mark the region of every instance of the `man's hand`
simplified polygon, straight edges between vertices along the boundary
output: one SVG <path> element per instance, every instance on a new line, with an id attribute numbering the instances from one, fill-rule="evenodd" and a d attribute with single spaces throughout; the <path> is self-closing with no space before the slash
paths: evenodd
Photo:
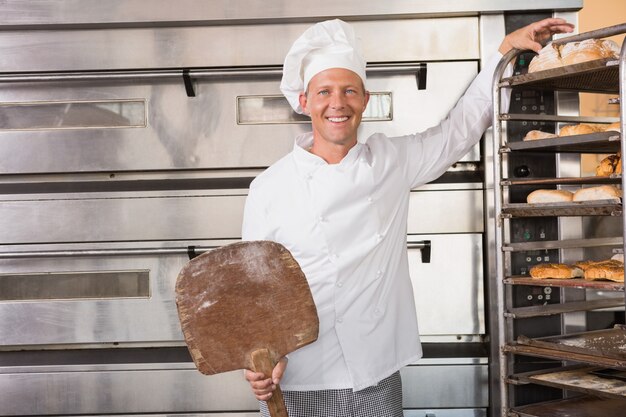
<path id="1" fill-rule="evenodd" d="M 532 50 L 538 53 L 542 48 L 544 42 L 550 38 L 553 34 L 564 33 L 568 33 L 573 31 L 574 25 L 567 22 L 563 19 L 557 18 L 548 18 L 533 23 L 517 30 L 507 35 L 500 46 L 499 51 L 503 55 L 514 48 L 522 50 Z"/>
<path id="2" fill-rule="evenodd" d="M 249 382 L 253 392 L 257 399 L 262 401 L 266 401 L 272 396 L 272 392 L 276 387 L 283 375 L 287 365 L 287 358 L 283 357 L 276 365 L 273 370 L 271 379 L 267 377 L 264 374 L 247 370 L 244 373 L 245 379 Z"/>

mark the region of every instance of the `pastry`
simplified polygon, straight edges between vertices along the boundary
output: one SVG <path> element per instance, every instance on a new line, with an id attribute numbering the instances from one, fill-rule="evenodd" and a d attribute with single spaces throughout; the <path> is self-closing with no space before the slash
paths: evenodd
<path id="1" fill-rule="evenodd" d="M 558 135 L 551 133 L 545 132 L 538 130 L 531 130 L 524 136 L 523 141 L 539 140 L 541 139 L 554 138 L 558 137 Z"/>

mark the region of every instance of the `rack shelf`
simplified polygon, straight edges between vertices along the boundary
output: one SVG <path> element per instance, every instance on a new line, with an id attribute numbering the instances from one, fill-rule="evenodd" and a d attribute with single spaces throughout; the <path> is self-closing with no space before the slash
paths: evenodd
<path id="1" fill-rule="evenodd" d="M 582 260 L 608 259 L 617 248 L 624 249 L 624 226 L 615 226 L 617 216 L 624 222 L 623 199 L 536 204 L 510 202 L 524 200 L 524 193 L 532 189 L 607 184 L 626 186 L 624 175 L 571 177 L 577 154 L 626 154 L 626 144 L 617 130 L 526 141 L 517 140 L 538 123 L 613 123 L 615 118 L 589 117 L 572 114 L 529 114 L 534 107 L 525 107 L 523 96 L 528 104 L 544 103 L 545 94 L 524 94 L 525 90 L 567 91 L 616 94 L 626 90 L 626 41 L 618 59 L 603 59 L 505 78 L 505 68 L 524 51 L 511 51 L 500 61 L 493 84 L 494 179 L 496 247 L 494 280 L 489 282 L 497 291 L 497 329 L 499 356 L 499 391 L 502 417 L 595 417 L 601 415 L 626 415 L 626 381 L 613 377 L 610 382 L 593 373 L 602 367 L 617 370 L 626 377 L 626 326 L 617 326 L 612 329 L 534 338 L 521 335 L 556 333 L 567 328 L 566 317 L 559 322 L 554 316 L 577 312 L 604 310 L 609 309 L 611 313 L 624 311 L 624 281 L 572 279 L 534 279 L 527 275 L 519 275 L 545 257 L 533 256 L 532 252 L 542 250 L 560 251 L 549 256 L 552 262 L 566 262 L 572 258 Z M 572 393 L 577 391 L 586 394 L 579 397 L 518 406 L 535 398 L 525 390 L 510 386 L 524 384 L 548 386 Z M 557 40 L 555 44 L 626 34 L 626 23 L 609 28 Z M 512 178 L 515 167 L 532 166 L 534 170 L 556 178 Z M 574 368 L 535 370 L 546 365 L 532 357 L 581 364 Z M 508 113 L 501 113 L 501 91 L 513 89 L 517 100 Z M 621 97 L 611 101 L 620 105 L 621 129 L 625 132 L 626 110 Z M 520 236 L 543 236 L 551 240 L 521 241 Z M 556 170 L 538 166 L 544 161 L 554 161 Z M 534 372 L 514 374 L 521 364 Z M 549 302 L 535 294 L 553 294 Z M 512 142 L 503 133 L 505 128 L 510 130 Z M 537 112 L 549 109 L 536 105 Z M 531 357 L 517 360 L 517 355 Z M 623 293 L 609 296 L 605 292 Z"/>
<path id="2" fill-rule="evenodd" d="M 609 291 L 624 291 L 624 282 L 602 281 L 592 281 L 581 278 L 567 279 L 534 279 L 528 276 L 512 276 L 504 279 L 503 282 L 508 285 L 525 285 L 547 287 L 578 288 L 583 289 L 589 289 Z"/>
<path id="3" fill-rule="evenodd" d="M 580 91 L 600 93 L 619 93 L 619 61 L 606 58 L 548 70 L 505 78 L 500 81 L 499 87 L 511 87 L 518 86 L 531 89 L 548 90 L 575 91 Z"/>
<path id="4" fill-rule="evenodd" d="M 596 200 L 592 201 L 559 203 L 544 203 L 538 204 L 516 203 L 502 204 L 502 212 L 505 216 L 512 217 L 526 217 L 571 216 L 622 216 L 622 204 L 616 200 Z"/>
<path id="5" fill-rule="evenodd" d="M 516 382 L 531 383 L 588 394 L 605 398 L 626 399 L 626 371 L 610 370 L 604 368 L 575 365 L 571 366 L 512 375 L 511 379 Z"/>
<path id="6" fill-rule="evenodd" d="M 620 150 L 621 137 L 620 133 L 611 131 L 588 134 L 567 136 L 529 141 L 524 141 L 510 142 L 500 150 L 503 152 L 516 151 L 535 152 L 583 153 L 598 153 L 602 154 L 609 153 L 615 153 Z"/>
<path id="7" fill-rule="evenodd" d="M 545 185 L 582 185 L 591 184 L 595 185 L 600 184 L 621 184 L 622 180 L 622 176 L 618 174 L 613 174 L 610 176 L 576 177 L 544 178 L 523 178 L 505 179 L 501 181 L 501 185 L 511 187 L 511 186 L 530 185 L 536 185 L 540 186 Z"/>

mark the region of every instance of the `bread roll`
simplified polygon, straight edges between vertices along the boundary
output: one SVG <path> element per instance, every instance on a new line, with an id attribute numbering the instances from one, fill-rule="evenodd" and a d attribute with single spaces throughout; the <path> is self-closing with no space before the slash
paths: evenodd
<path id="1" fill-rule="evenodd" d="M 530 268 L 530 276 L 535 279 L 569 279 L 581 277 L 583 276 L 583 270 L 577 267 L 563 264 L 538 264 Z"/>
<path id="2" fill-rule="evenodd" d="M 617 155 L 610 155 L 600 161 L 600 164 L 596 168 L 596 176 L 608 176 L 615 173 L 617 165 L 620 159 Z"/>
<path id="3" fill-rule="evenodd" d="M 623 159 L 619 158 L 617 163 L 615 167 L 614 173 L 617 174 L 622 174 L 622 160 Z"/>
<path id="4" fill-rule="evenodd" d="M 610 258 L 613 260 L 617 260 L 623 263 L 624 261 L 624 255 L 623 253 L 619 253 L 614 255 Z"/>
<path id="5" fill-rule="evenodd" d="M 615 199 L 619 200 L 621 197 L 621 192 L 622 191 L 611 185 L 600 185 L 602 186 L 589 187 L 580 189 L 575 192 L 573 197 L 573 201 L 581 201 L 604 200 L 611 200 Z"/>
<path id="6" fill-rule="evenodd" d="M 551 133 L 545 132 L 538 130 L 531 130 L 524 136 L 523 141 L 539 140 L 541 139 L 554 138 L 558 137 L 558 135 Z"/>
<path id="7" fill-rule="evenodd" d="M 575 135 L 590 134 L 595 133 L 598 131 L 596 127 L 588 124 L 581 124 L 575 125 L 567 125 L 562 127 L 559 132 L 559 136 L 570 136 Z"/>
<path id="8" fill-rule="evenodd" d="M 573 194 L 569 191 L 563 190 L 549 190 L 542 189 L 531 192 L 527 197 L 527 202 L 531 204 L 544 203 L 569 202 L 573 200 Z"/>

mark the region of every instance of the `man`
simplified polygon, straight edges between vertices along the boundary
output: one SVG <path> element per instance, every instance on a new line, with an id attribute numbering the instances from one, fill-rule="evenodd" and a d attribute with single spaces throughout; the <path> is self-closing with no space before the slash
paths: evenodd
<path id="1" fill-rule="evenodd" d="M 243 240 L 272 240 L 285 245 L 300 264 L 309 282 L 319 315 L 320 329 L 317 341 L 292 353 L 277 364 L 271 376 L 246 370 L 246 377 L 259 401 L 267 401 L 279 380 L 290 417 L 373 416 L 402 417 L 402 402 L 399 369 L 418 360 L 422 355 L 408 270 L 406 246 L 407 215 L 410 190 L 440 176 L 478 141 L 491 122 L 491 80 L 499 56 L 494 57 L 477 77 L 456 106 L 441 124 L 422 133 L 392 138 L 379 133 L 363 139 L 356 133 L 369 98 L 365 85 L 365 61 L 359 52 L 352 28 L 340 20 L 321 22 L 310 28 L 294 43 L 285 60 L 281 89 L 295 111 L 310 115 L 313 131 L 297 137 L 293 151 L 253 180 L 246 204 L 243 226 Z M 499 51 L 502 55 L 512 48 L 539 50 L 542 42 L 552 34 L 572 31 L 573 26 L 560 19 L 546 19 L 511 33 L 502 42 Z M 268 415 L 266 405 L 261 402 L 261 415 Z"/>

